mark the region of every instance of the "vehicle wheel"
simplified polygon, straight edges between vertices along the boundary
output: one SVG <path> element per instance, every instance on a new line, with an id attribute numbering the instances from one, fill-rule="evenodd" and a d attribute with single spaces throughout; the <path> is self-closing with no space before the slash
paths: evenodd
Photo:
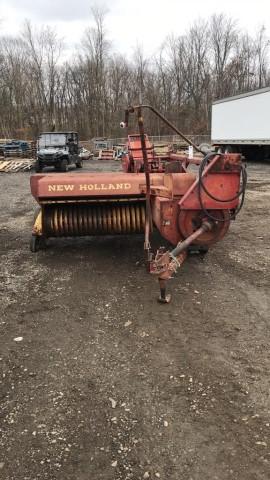
<path id="1" fill-rule="evenodd" d="M 217 148 L 216 151 L 217 153 L 222 154 L 224 153 L 224 146 L 221 146 Z"/>
<path id="2" fill-rule="evenodd" d="M 67 159 L 64 159 L 61 161 L 60 168 L 62 172 L 67 172 L 68 168 L 68 163 Z"/>
<path id="3" fill-rule="evenodd" d="M 206 143 L 203 143 L 199 145 L 199 147 L 200 151 L 204 153 L 205 154 L 206 154 L 212 151 L 211 148 L 211 146 L 210 145 Z"/>
<path id="4" fill-rule="evenodd" d="M 42 172 L 42 166 L 41 166 L 39 161 L 37 160 L 36 159 L 35 168 L 35 172 L 38 173 Z"/>
<path id="5" fill-rule="evenodd" d="M 265 157 L 264 147 L 263 149 L 263 147 L 259 147 L 256 149 L 255 160 L 256 162 L 260 162 L 264 161 Z"/>
<path id="6" fill-rule="evenodd" d="M 76 162 L 76 168 L 82 168 L 83 167 L 82 160 L 80 160 Z"/>
<path id="7" fill-rule="evenodd" d="M 36 235 L 32 234 L 30 241 L 30 251 L 33 253 L 35 253 L 40 250 L 45 248 L 47 246 L 46 242 L 46 238 L 44 236 Z"/>
<path id="8" fill-rule="evenodd" d="M 226 145 L 224 148 L 224 152 L 225 154 L 229 154 L 234 153 L 234 150 L 232 146 L 230 145 Z"/>
<path id="9" fill-rule="evenodd" d="M 36 253 L 40 248 L 40 237 L 36 235 L 32 235 L 30 241 L 30 250 L 32 253 Z"/>

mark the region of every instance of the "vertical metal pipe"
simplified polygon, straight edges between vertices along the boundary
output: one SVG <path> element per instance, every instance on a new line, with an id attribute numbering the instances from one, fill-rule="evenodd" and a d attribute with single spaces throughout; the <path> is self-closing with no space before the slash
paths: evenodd
<path id="1" fill-rule="evenodd" d="M 147 252 L 149 258 L 150 250 L 150 232 L 152 228 L 152 218 L 150 193 L 150 176 L 148 159 L 146 146 L 145 137 L 144 127 L 142 113 L 140 105 L 137 109 L 138 124 L 140 136 L 142 151 L 144 164 L 144 168 L 146 183 L 146 211 L 145 234 L 145 241 L 144 248 Z"/>

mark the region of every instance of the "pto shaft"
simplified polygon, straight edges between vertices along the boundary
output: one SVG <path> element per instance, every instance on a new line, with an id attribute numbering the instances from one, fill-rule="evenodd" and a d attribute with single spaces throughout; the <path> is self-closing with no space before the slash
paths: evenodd
<path id="1" fill-rule="evenodd" d="M 177 256 L 188 248 L 188 246 L 192 244 L 199 236 L 206 232 L 211 230 L 213 226 L 213 222 L 206 220 L 202 223 L 202 224 L 200 228 L 196 230 L 196 231 L 183 241 L 179 242 L 177 246 L 171 251 L 170 255 L 172 258 Z"/>
<path id="2" fill-rule="evenodd" d="M 205 220 L 200 227 L 187 238 L 179 243 L 171 252 L 164 252 L 158 251 L 155 259 L 152 263 L 151 268 L 152 273 L 158 274 L 158 276 L 160 291 L 159 301 L 162 303 L 170 303 L 171 296 L 166 294 L 166 283 L 172 276 L 182 264 L 186 257 L 186 251 L 189 246 L 198 238 L 204 233 L 212 229 L 213 227 L 213 222 Z"/>

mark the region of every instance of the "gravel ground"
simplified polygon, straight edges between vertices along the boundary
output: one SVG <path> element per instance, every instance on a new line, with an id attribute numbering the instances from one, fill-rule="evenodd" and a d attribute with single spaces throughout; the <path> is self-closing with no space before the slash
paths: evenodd
<path id="1" fill-rule="evenodd" d="M 157 284 L 146 272 L 143 265 L 143 239 L 139 236 L 131 237 L 51 240 L 47 250 L 32 255 L 29 250 L 29 240 L 35 203 L 30 194 L 28 173 L 0 175 L 1 229 L 0 252 L 1 256 L 0 353 L 1 374 L 0 478 L 7 480 L 139 480 L 143 479 L 192 480 L 264 480 L 270 479 L 270 399 L 269 395 L 270 341 L 269 320 L 270 253 L 269 230 L 270 186 L 270 164 L 248 164 L 249 182 L 245 206 L 226 237 L 204 257 L 190 256 L 169 287 L 174 299 L 169 306 L 156 303 Z M 99 163 L 99 168 L 118 168 L 115 161 L 112 165 Z"/>

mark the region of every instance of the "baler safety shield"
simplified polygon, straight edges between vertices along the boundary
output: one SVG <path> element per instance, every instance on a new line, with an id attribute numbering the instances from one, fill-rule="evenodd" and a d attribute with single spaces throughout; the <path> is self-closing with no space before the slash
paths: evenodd
<path id="1" fill-rule="evenodd" d="M 229 209 L 233 209 L 237 207 L 239 202 L 238 198 L 228 202 L 226 200 L 234 197 L 239 193 L 240 183 L 240 177 L 238 172 L 232 172 L 228 173 L 223 172 L 219 173 L 210 173 L 205 175 L 203 179 L 205 187 L 215 197 L 222 201 L 218 201 L 213 199 L 201 188 L 201 199 L 203 204 L 206 209 L 216 210 Z M 197 210 L 201 209 L 201 205 L 199 197 L 199 188 L 198 181 L 197 179 L 178 203 L 182 210 Z"/>
<path id="2" fill-rule="evenodd" d="M 59 174 L 33 175 L 30 180 L 32 193 L 37 200 L 51 198 L 64 198 L 93 197 L 124 196 L 143 195 L 143 191 L 145 187 L 145 178 L 144 174 L 128 174 L 120 172 L 116 173 L 101 173 L 73 175 Z M 159 182 L 163 183 L 163 176 L 156 174 L 151 178 L 153 185 Z"/>

